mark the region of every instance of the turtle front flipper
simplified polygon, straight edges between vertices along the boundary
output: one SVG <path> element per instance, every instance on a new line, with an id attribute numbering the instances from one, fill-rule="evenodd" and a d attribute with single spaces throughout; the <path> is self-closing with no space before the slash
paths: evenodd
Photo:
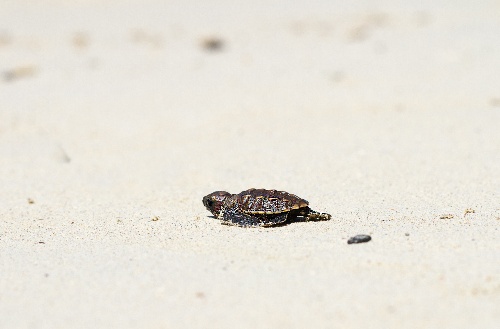
<path id="1" fill-rule="evenodd" d="M 222 224 L 239 226 L 242 227 L 256 227 L 263 226 L 261 227 L 272 226 L 277 225 L 286 221 L 288 213 L 283 213 L 272 215 L 252 215 L 241 212 L 238 208 L 225 208 L 220 214 L 218 218 L 222 221 Z"/>
<path id="2" fill-rule="evenodd" d="M 331 219 L 331 215 L 327 213 L 320 213 L 308 208 L 308 210 L 306 214 L 304 214 L 304 217 L 306 221 L 322 221 L 329 220 Z"/>

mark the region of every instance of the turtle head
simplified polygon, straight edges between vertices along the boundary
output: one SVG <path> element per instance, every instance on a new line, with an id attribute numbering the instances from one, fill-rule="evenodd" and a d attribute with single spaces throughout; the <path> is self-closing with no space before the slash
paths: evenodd
<path id="1" fill-rule="evenodd" d="M 221 210 L 223 204 L 226 199 L 231 196 L 231 194 L 227 192 L 223 191 L 216 191 L 203 197 L 203 203 L 206 208 L 215 216 L 217 217 L 219 214 Z"/>

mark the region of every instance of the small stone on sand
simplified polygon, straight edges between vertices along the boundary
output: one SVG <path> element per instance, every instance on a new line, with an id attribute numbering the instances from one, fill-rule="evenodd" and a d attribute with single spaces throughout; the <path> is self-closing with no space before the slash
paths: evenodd
<path id="1" fill-rule="evenodd" d="M 349 244 L 363 243 L 367 242 L 371 240 L 371 236 L 367 235 L 357 235 L 355 236 L 350 238 L 347 242 Z"/>

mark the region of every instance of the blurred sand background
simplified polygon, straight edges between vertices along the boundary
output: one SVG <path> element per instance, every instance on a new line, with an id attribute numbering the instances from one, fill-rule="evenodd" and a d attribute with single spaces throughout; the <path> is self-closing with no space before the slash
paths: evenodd
<path id="1" fill-rule="evenodd" d="M 499 1 L 233 1 L 116 1 L 112 0 L 50 1 L 0 1 L 0 328 L 495 328 L 500 320 L 500 5 Z M 298 222 L 276 228 L 246 229 L 221 225 L 204 209 L 200 198 L 216 189 L 237 193 L 252 186 L 285 190 L 308 199 L 315 210 L 332 213 L 331 222 Z M 371 234 L 372 242 L 348 246 L 348 237 L 358 234 Z"/>

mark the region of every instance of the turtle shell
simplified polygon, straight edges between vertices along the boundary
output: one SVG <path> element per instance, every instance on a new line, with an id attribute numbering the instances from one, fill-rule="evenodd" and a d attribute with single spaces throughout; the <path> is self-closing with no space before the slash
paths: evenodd
<path id="1" fill-rule="evenodd" d="M 241 211 L 248 214 L 277 214 L 309 206 L 308 205 L 308 201 L 288 192 L 283 191 L 260 189 L 248 189 L 250 190 L 243 191 L 238 194 L 234 195 L 235 200 L 240 206 Z"/>

